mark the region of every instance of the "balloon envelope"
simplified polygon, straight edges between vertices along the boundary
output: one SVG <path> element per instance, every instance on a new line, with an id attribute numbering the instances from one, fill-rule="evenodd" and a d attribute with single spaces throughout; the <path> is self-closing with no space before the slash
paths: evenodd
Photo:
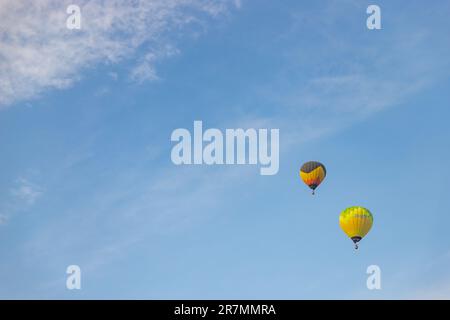
<path id="1" fill-rule="evenodd" d="M 361 240 L 370 230 L 373 224 L 373 217 L 371 213 L 368 209 L 358 206 L 354 206 L 346 209 L 340 214 L 339 221 L 340 226 L 347 236 L 352 239 L 355 244 Z"/>
<path id="2" fill-rule="evenodd" d="M 326 170 L 325 166 L 321 163 L 316 161 L 309 161 L 302 165 L 300 172 L 300 176 L 304 183 L 310 188 L 314 191 L 321 183 L 324 179 L 326 175 Z"/>

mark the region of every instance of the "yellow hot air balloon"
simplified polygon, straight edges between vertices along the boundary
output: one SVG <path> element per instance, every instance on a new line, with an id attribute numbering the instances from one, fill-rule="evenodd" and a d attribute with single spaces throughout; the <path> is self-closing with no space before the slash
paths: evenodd
<path id="1" fill-rule="evenodd" d="M 355 244 L 355 249 L 358 249 L 358 243 L 370 230 L 372 226 L 373 222 L 373 217 L 370 211 L 363 207 L 358 206 L 354 206 L 346 209 L 340 214 L 339 221 L 340 226 L 347 236 L 352 239 Z"/>
<path id="2" fill-rule="evenodd" d="M 316 161 L 309 161 L 302 165 L 300 172 L 300 176 L 304 183 L 313 190 L 312 193 L 313 195 L 315 190 L 320 184 L 324 179 L 326 175 L 326 170 L 325 166 L 321 163 Z"/>

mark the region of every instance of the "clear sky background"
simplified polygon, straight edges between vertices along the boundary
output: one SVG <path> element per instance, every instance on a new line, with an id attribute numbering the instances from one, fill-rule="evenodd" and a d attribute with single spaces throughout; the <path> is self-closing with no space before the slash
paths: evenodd
<path id="1" fill-rule="evenodd" d="M 245 299 L 381 299 L 450 298 L 450 202 L 449 198 L 450 118 L 450 3 L 446 1 L 244 1 L 173 0 L 169 1 L 37 1 L 1 0 L 0 13 L 0 298 L 30 298 Z M 280 128 L 280 170 L 276 176 L 260 176 L 258 166 L 174 166 L 170 160 L 171 132 L 178 127 L 192 130 L 193 120 L 202 120 L 205 128 Z M 374 215 L 374 226 L 357 250 L 337 225 L 340 211 L 353 204 L 368 207 Z M 327 166 L 327 178 L 313 197 L 297 175 L 302 162 L 317 159 Z M 82 30 L 67 30 L 65 8 L 73 2 L 82 6 Z M 382 269 L 382 291 L 366 289 L 366 268 L 374 263 Z M 82 290 L 66 290 L 66 268 L 73 263 L 82 269 Z M 382 30 L 367 30 L 367 5 L 378 4 L 382 11 Z"/>

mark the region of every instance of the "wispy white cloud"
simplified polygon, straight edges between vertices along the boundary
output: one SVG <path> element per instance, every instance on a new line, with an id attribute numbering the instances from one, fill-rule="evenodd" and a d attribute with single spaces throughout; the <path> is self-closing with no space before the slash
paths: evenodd
<path id="1" fill-rule="evenodd" d="M 47 89 L 59 89 L 66 88 L 82 77 L 82 72 L 85 68 L 100 64 L 110 64 L 126 59 L 140 61 L 137 67 L 131 71 L 131 78 L 140 81 L 157 79 L 154 63 L 162 57 L 166 57 L 174 52 L 167 33 L 201 21 L 208 16 L 216 16 L 227 11 L 234 3 L 230 0 L 161 0 L 149 1 L 141 0 L 81 1 L 81 30 L 70 30 L 66 28 L 66 9 L 73 1 L 46 0 L 32 1 L 0 1 L 0 108 L 21 100 L 33 98 Z M 144 57 L 135 56 L 136 50 L 143 47 L 148 49 L 153 53 Z"/>
<path id="2" fill-rule="evenodd" d="M 17 201 L 21 204 L 28 206 L 33 205 L 42 194 L 43 192 L 41 188 L 37 185 L 22 177 L 16 180 L 16 186 L 11 189 L 11 194 L 15 199 Z"/>
<path id="3" fill-rule="evenodd" d="M 0 225 L 5 224 L 18 212 L 22 212 L 31 208 L 38 200 L 44 193 L 44 189 L 37 184 L 32 182 L 27 178 L 23 177 L 19 177 L 14 183 L 12 187 L 10 188 L 9 193 L 5 196 L 4 200 L 0 205 Z"/>
<path id="4" fill-rule="evenodd" d="M 350 0 L 348 1 L 329 1 L 327 6 L 320 7 L 320 11 L 297 11 L 292 14 L 292 26 L 288 33 L 280 35 L 280 39 L 298 38 L 298 43 L 294 45 L 289 44 L 289 49 L 280 50 L 280 55 L 286 63 L 284 67 L 279 69 L 270 82 L 256 89 L 254 93 L 264 97 L 264 101 L 269 103 L 277 109 L 272 111 L 272 123 L 283 127 L 283 144 L 285 148 L 333 133 L 385 110 L 401 105 L 413 98 L 418 94 L 447 78 L 450 74 L 450 46 L 441 40 L 443 35 L 448 28 L 448 23 L 441 17 L 430 24 L 410 24 L 411 17 L 420 11 L 401 11 L 389 25 L 389 30 L 380 32 L 381 37 L 371 31 L 363 29 L 365 25 L 359 20 L 349 18 L 360 12 L 365 12 L 364 4 Z M 438 16 L 442 9 L 441 4 L 426 8 Z M 352 30 L 353 37 L 348 36 L 345 30 Z M 317 41 L 309 41 L 312 36 Z"/>
<path id="5" fill-rule="evenodd" d="M 153 50 L 144 55 L 136 65 L 132 69 L 130 72 L 130 80 L 139 83 L 146 81 L 152 81 L 160 79 L 156 71 L 155 64 L 157 60 L 163 57 L 170 57 L 179 54 L 179 50 L 171 45 L 167 45 L 157 50 Z"/>

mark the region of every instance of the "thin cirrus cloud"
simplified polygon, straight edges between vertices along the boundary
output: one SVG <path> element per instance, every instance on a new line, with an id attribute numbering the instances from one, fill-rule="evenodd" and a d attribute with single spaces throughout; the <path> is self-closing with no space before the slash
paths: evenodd
<path id="1" fill-rule="evenodd" d="M 449 76 L 450 56 L 450 46 L 441 40 L 448 28 L 447 20 L 440 12 L 444 11 L 443 4 L 430 4 L 427 8 L 433 17 L 432 21 L 419 16 L 417 10 L 405 8 L 395 12 L 395 19 L 385 19 L 391 24 L 384 29 L 377 31 L 360 29 L 361 21 L 353 18 L 356 12 L 364 12 L 364 4 L 350 1 L 344 2 L 332 2 L 320 9 L 326 12 L 311 10 L 292 14 L 292 28 L 279 39 L 289 39 L 295 35 L 299 41 L 280 54 L 288 63 L 273 76 L 270 83 L 257 88 L 257 94 L 270 105 L 277 106 L 272 118 L 273 122 L 283 128 L 283 143 L 285 148 L 333 133 L 384 110 L 404 104 Z M 354 31 L 353 36 L 348 36 L 349 30 Z M 343 21 L 347 21 L 347 25 L 339 25 Z M 410 23 L 411 19 L 418 21 L 414 24 Z M 309 41 L 312 36 L 318 41 Z"/>
<path id="2" fill-rule="evenodd" d="M 21 202 L 26 205 L 33 205 L 36 201 L 43 193 L 42 188 L 35 184 L 24 178 L 20 178 L 16 181 L 16 185 L 11 191 L 12 196 Z"/>
<path id="3" fill-rule="evenodd" d="M 66 26 L 67 15 L 66 10 L 73 1 L 46 0 L 36 1 L 15 0 L 17 1 L 1 1 L 0 9 L 0 108 L 4 108 L 14 103 L 33 98 L 50 89 L 61 89 L 69 87 L 83 76 L 81 70 L 100 64 L 116 63 L 126 58 L 136 60 L 137 64 L 130 72 L 130 79 L 138 82 L 157 79 L 154 63 L 159 59 L 177 53 L 166 36 L 169 31 L 178 30 L 193 24 L 201 24 L 203 20 L 224 13 L 234 7 L 239 9 L 240 1 L 222 0 L 218 1 L 206 0 L 165 0 L 147 1 L 141 0 L 81 1 L 81 30 L 69 30 Z M 147 52 L 143 57 L 135 56 L 138 48 L 144 48 Z"/>
<path id="4" fill-rule="evenodd" d="M 7 199 L 1 203 L 0 210 L 0 225 L 5 224 L 9 221 L 14 214 L 24 211 L 32 207 L 44 193 L 44 189 L 40 186 L 29 179 L 25 177 L 19 177 L 14 183 L 14 185 L 10 188 L 9 193 Z"/>

